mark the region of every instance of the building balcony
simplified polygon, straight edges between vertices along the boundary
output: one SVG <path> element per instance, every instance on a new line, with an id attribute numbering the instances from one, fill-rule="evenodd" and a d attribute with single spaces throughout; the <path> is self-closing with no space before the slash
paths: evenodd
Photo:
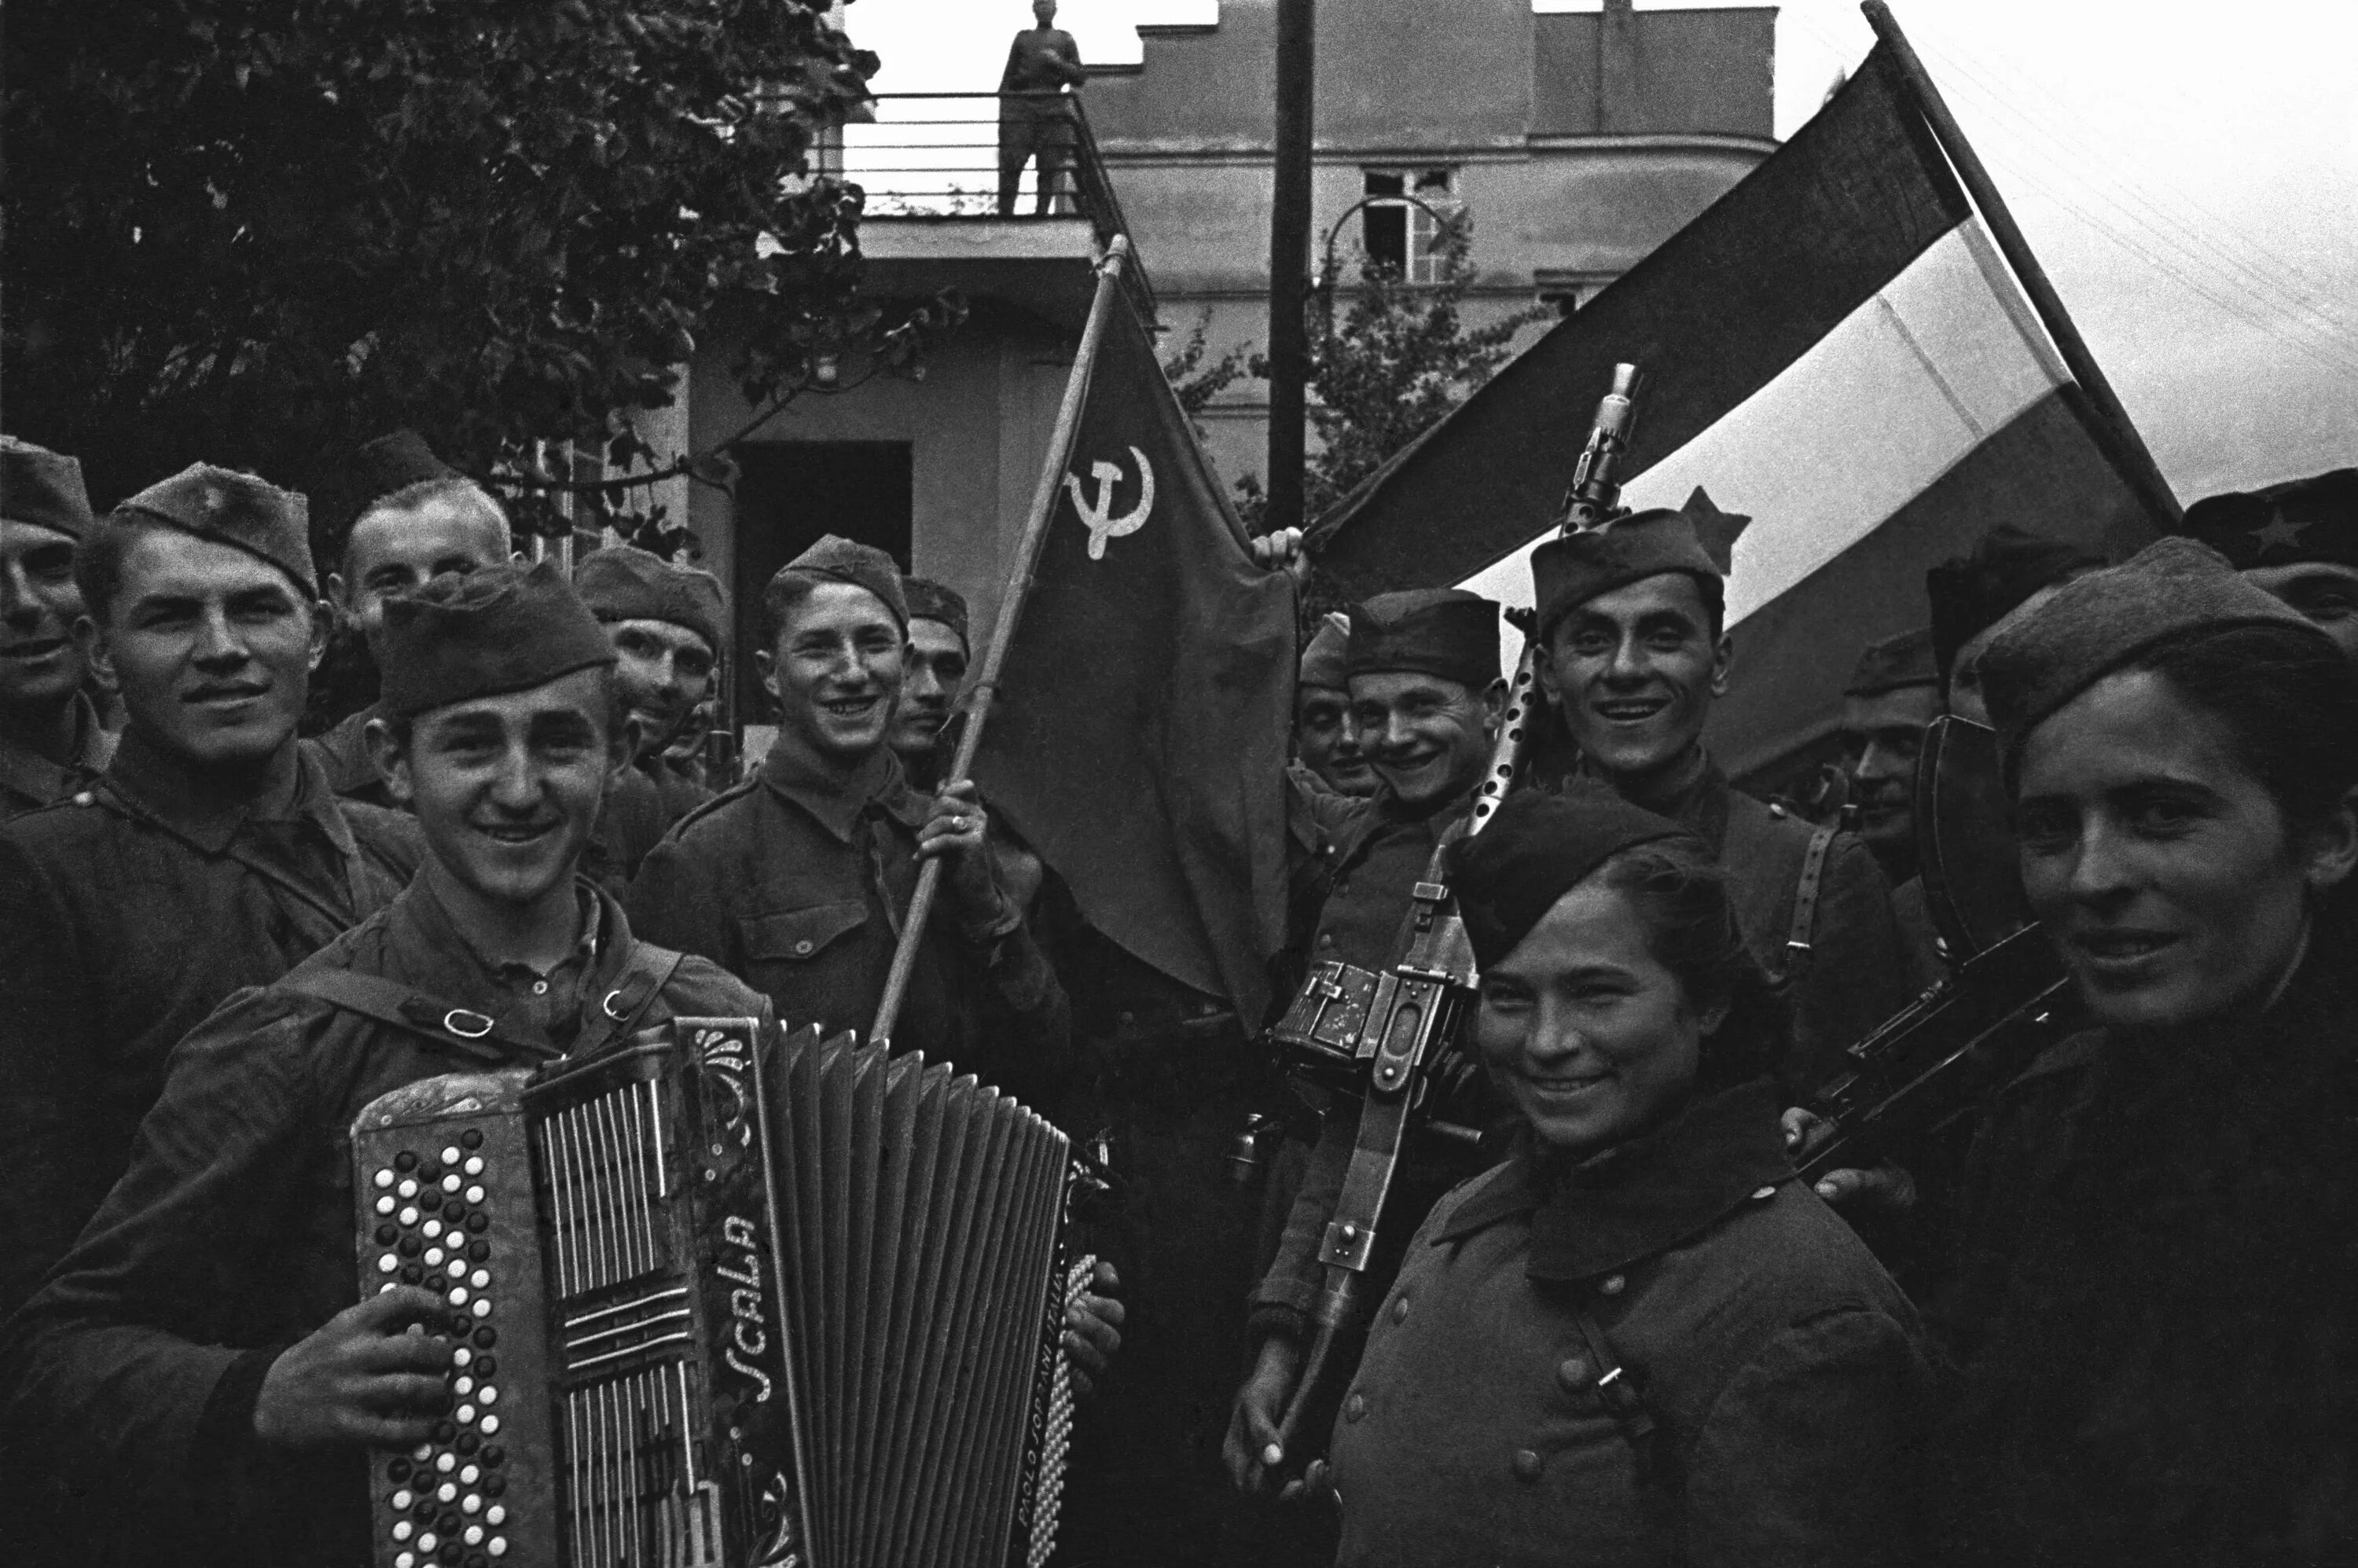
<path id="1" fill-rule="evenodd" d="M 1115 235 L 1130 232 L 1082 103 L 1075 96 L 1055 94 L 907 93 L 878 95 L 869 122 L 846 125 L 827 155 L 828 171 L 861 187 L 867 197 L 860 240 L 875 283 L 887 290 L 957 287 L 971 295 L 1000 298 L 1076 330 L 1087 314 L 1092 268 Z M 1132 257 L 1121 275 L 1143 319 L 1154 319 L 1154 297 L 1132 235 Z M 1017 176 L 1002 184 L 1001 161 L 1020 151 L 1028 155 Z M 1052 181 L 1044 202 L 1040 196 L 1043 178 Z"/>

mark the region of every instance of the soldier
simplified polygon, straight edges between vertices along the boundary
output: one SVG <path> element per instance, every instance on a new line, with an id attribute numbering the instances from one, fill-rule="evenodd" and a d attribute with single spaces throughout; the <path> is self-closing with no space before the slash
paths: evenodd
<path id="1" fill-rule="evenodd" d="M 1347 616 L 1329 612 L 1302 653 L 1298 668 L 1293 737 L 1296 759 L 1300 765 L 1295 784 L 1354 797 L 1373 795 L 1379 786 L 1377 776 L 1366 757 L 1350 714 L 1346 662 L 1349 628 Z"/>
<path id="2" fill-rule="evenodd" d="M 2225 555 L 2245 579 L 2277 597 L 2326 632 L 2358 664 L 2358 469 L 2342 469 L 2244 493 L 2227 493 L 2201 500 L 2186 510 L 2185 531 Z"/>
<path id="3" fill-rule="evenodd" d="M 1915 796 L 1918 764 L 1926 730 L 1941 711 L 1940 678 L 1929 629 L 1917 629 L 1870 645 L 1862 654 L 1844 697 L 1842 728 L 1852 803 L 1859 807 L 1859 835 L 1875 855 L 1893 890 L 1892 902 L 1909 962 L 1910 988 L 1920 991 L 1938 980 L 1945 969 L 1919 873 Z"/>
<path id="4" fill-rule="evenodd" d="M 1999 524 L 1982 537 L 1969 554 L 1928 569 L 1926 579 L 1935 662 L 1942 681 L 1945 711 L 1986 726 L 1990 720 L 1978 687 L 1977 658 L 2004 622 L 2043 602 L 2065 583 L 2104 566 L 2102 557 L 2069 543 L 2034 535 L 2012 524 Z"/>
<path id="5" fill-rule="evenodd" d="M 1071 161 L 1076 131 L 1064 94 L 1067 88 L 1077 89 L 1087 78 L 1072 35 L 1055 27 L 1056 0 L 1033 0 L 1036 27 L 1018 32 L 1011 44 L 1000 87 L 998 214 L 1012 216 L 1022 168 L 1037 154 L 1038 170 L 1035 212 L 1046 216 L 1058 201 L 1060 178 Z"/>
<path id="6" fill-rule="evenodd" d="M 508 520 L 496 501 L 458 470 L 438 460 L 416 433 L 405 428 L 361 447 L 341 473 L 337 498 L 329 503 L 314 549 L 318 560 L 336 563 L 325 580 L 337 614 L 329 665 L 338 688 L 315 693 L 314 713 L 321 712 L 319 697 L 332 705 L 333 727 L 304 741 L 339 795 L 385 806 L 391 798 L 376 772 L 364 739 L 383 665 L 375 651 L 386 600 L 443 573 L 470 571 L 508 560 L 513 547 Z"/>
<path id="7" fill-rule="evenodd" d="M 1709 845 L 1728 874 L 1745 936 L 1763 968 L 1792 989 L 1795 1055 L 1780 1070 L 1790 1087 L 1812 1088 L 1836 1066 L 1841 1052 L 1901 1007 L 1909 998 L 1888 888 L 1869 849 L 1852 836 L 1813 827 L 1735 790 L 1711 760 L 1701 738 L 1714 704 L 1729 686 L 1733 646 L 1723 624 L 1725 565 L 1705 547 L 1704 534 L 1725 522 L 1698 493 L 1686 509 L 1641 511 L 1602 531 L 1574 534 L 1542 545 L 1533 556 L 1540 683 L 1559 724 L 1580 749 L 1579 771 L 1608 784 L 1628 802 L 1680 822 Z"/>
<path id="8" fill-rule="evenodd" d="M 1379 595 L 1352 611 L 1345 669 L 1361 744 L 1381 784 L 1371 797 L 1318 796 L 1312 799 L 1334 881 L 1307 946 L 1311 963 L 1337 961 L 1379 974 L 1390 969 L 1412 895 L 1442 838 L 1465 816 L 1486 771 L 1507 690 L 1499 670 L 1499 608 L 1495 602 L 1463 590 L 1439 589 Z M 1273 1478 L 1267 1453 L 1298 1373 L 1312 1302 L 1321 1279 L 1317 1245 L 1340 1195 L 1358 1122 L 1357 1101 L 1340 1100 L 1328 1110 L 1273 1262 L 1253 1292 L 1248 1334 L 1257 1346 L 1253 1371 L 1237 1399 L 1224 1450 L 1233 1479 L 1249 1492 L 1267 1492 Z M 1406 1241 L 1439 1194 L 1479 1167 L 1466 1158 L 1416 1144 L 1401 1163 L 1364 1290 L 1369 1300 L 1380 1295 L 1398 1269 Z"/>
<path id="9" fill-rule="evenodd" d="M 10 437 L 0 436 L 0 821 L 65 797 L 104 766 L 115 743 L 82 688 L 89 665 L 74 632 L 85 611 L 73 574 L 77 554 L 94 524 L 78 460 Z"/>
<path id="10" fill-rule="evenodd" d="M 935 790 L 950 763 L 956 730 L 951 720 L 971 659 L 969 615 L 964 597 L 946 586 L 924 578 L 905 576 L 902 583 L 910 615 L 902 695 L 892 725 L 891 743 L 914 789 Z"/>
<path id="11" fill-rule="evenodd" d="M 0 1065 L 17 1195 L 0 1227 L 0 1305 L 15 1306 L 80 1228 L 129 1159 L 135 1131 L 162 1087 L 171 1047 L 233 990 L 269 981 L 391 900 L 417 864 L 415 827 L 397 814 L 339 800 L 293 735 L 325 629 L 305 535 L 303 498 L 242 474 L 200 464 L 131 498 L 92 532 L 76 569 L 93 627 L 92 659 L 118 682 L 130 719 L 106 772 L 69 801 L 14 820 L 0 839 Z"/>
<path id="12" fill-rule="evenodd" d="M 896 1039 L 1043 1102 L 1058 1087 L 1070 1044 L 1069 1005 L 1015 902 L 1002 887 L 990 847 L 988 815 L 967 783 L 929 799 L 912 789 L 888 741 L 903 676 L 909 618 L 899 569 L 884 552 L 828 535 L 779 571 L 763 594 L 766 648 L 758 656 L 760 676 L 780 708 L 778 737 L 757 775 L 692 813 L 647 857 L 627 901 L 636 922 L 651 937 L 715 959 L 769 996 L 786 1021 L 865 1032 L 873 1019 L 921 859 L 946 856 L 942 898 L 924 939 Z"/>

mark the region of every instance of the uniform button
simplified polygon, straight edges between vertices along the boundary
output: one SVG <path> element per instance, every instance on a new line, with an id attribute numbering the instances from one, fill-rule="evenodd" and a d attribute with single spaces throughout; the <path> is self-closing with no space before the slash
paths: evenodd
<path id="1" fill-rule="evenodd" d="M 1331 948 L 1335 946 L 1335 939 L 1332 934 L 1322 934 L 1318 939 L 1318 944 L 1321 947 Z"/>
<path id="2" fill-rule="evenodd" d="M 532 989 L 535 995 L 542 995 L 546 993 L 548 989 L 548 982 L 545 979 L 535 981 Z"/>
<path id="3" fill-rule="evenodd" d="M 1765 1201 L 1774 1197 L 1777 1190 L 1775 1184 L 1767 1184 L 1757 1189 L 1751 1195 L 1755 1201 Z"/>
<path id="4" fill-rule="evenodd" d="M 1575 1354 L 1561 1362 L 1557 1370 L 1558 1381 L 1567 1392 L 1578 1393 L 1586 1390 L 1594 1381 L 1594 1368 L 1586 1356 Z"/>
<path id="5" fill-rule="evenodd" d="M 1602 1281 L 1598 1288 L 1603 1294 L 1609 1296 L 1618 1295 L 1626 1287 L 1626 1277 L 1619 1274 L 1614 1274 Z"/>
<path id="6" fill-rule="evenodd" d="M 1401 1296 L 1396 1300 L 1393 1305 L 1391 1314 L 1393 1321 L 1397 1324 L 1404 1321 L 1410 1311 L 1410 1303 L 1407 1297 Z"/>
<path id="7" fill-rule="evenodd" d="M 806 956 L 814 950 L 815 945 L 812 940 L 806 938 L 797 941 L 795 945 L 794 950 L 797 956 Z"/>
<path id="8" fill-rule="evenodd" d="M 81 791 L 74 795 L 72 803 L 79 806 L 89 806 L 94 804 L 94 795 L 92 792 L 87 791 Z"/>
<path id="9" fill-rule="evenodd" d="M 1517 1478 L 1525 1482 L 1536 1482 L 1540 1477 L 1542 1467 L 1541 1456 L 1535 1450 L 1525 1448 L 1516 1450 L 1512 1459 L 1512 1470 Z"/>
<path id="10" fill-rule="evenodd" d="M 1347 1422 L 1357 1422 L 1364 1417 L 1367 1408 L 1367 1402 L 1363 1395 L 1354 1392 L 1347 1400 L 1345 1406 L 1344 1412 Z"/>

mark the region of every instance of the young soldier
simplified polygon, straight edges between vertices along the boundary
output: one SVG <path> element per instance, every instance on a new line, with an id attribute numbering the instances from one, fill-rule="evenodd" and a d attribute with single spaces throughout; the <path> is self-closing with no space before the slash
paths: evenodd
<path id="1" fill-rule="evenodd" d="M 1346 659 L 1349 630 L 1348 618 L 1330 612 L 1303 651 L 1298 667 L 1293 737 L 1296 759 L 1311 777 L 1296 781 L 1342 795 L 1361 796 L 1374 795 L 1379 784 L 1364 752 L 1350 716 Z"/>
<path id="2" fill-rule="evenodd" d="M 2342 469 L 2245 493 L 2227 493 L 2197 502 L 2186 510 L 2186 532 L 2226 556 L 2245 578 L 2297 611 L 2327 633 L 2353 662 L 2358 664 L 2358 469 Z"/>
<path id="3" fill-rule="evenodd" d="M 909 633 L 901 697 L 889 741 L 913 787 L 928 792 L 936 788 L 951 760 L 956 733 L 951 723 L 971 658 L 969 615 L 964 597 L 945 585 L 923 578 L 904 576 L 902 588 L 909 611 Z"/>
<path id="4" fill-rule="evenodd" d="M 92 531 L 77 566 L 92 660 L 118 683 L 129 720 L 104 774 L 67 802 L 15 819 L 0 836 L 0 1116 L 16 1155 L 14 1200 L 0 1221 L 0 1307 L 14 1307 L 81 1228 L 130 1157 L 134 1134 L 162 1087 L 171 1047 L 230 993 L 273 979 L 392 899 L 417 863 L 415 827 L 396 814 L 338 800 L 293 735 L 326 622 L 310 576 L 302 498 L 247 475 L 200 465 L 132 497 Z"/>
<path id="5" fill-rule="evenodd" d="M 1941 713 L 1940 678 L 1929 629 L 1919 629 L 1871 644 L 1862 654 L 1844 695 L 1842 730 L 1852 801 L 1859 809 L 1860 837 L 1876 857 L 1893 890 L 1892 901 L 1909 965 L 1910 988 L 1920 992 L 1941 978 L 1944 968 L 1918 867 L 1915 789 L 1925 730 Z"/>
<path id="6" fill-rule="evenodd" d="M 757 775 L 688 816 L 647 858 L 628 895 L 633 916 L 650 936 L 716 960 L 770 997 L 784 1021 L 866 1033 L 873 1019 L 922 858 L 947 857 L 940 900 L 925 934 L 895 1041 L 951 1061 L 1035 1102 L 1048 1099 L 1069 1048 L 1068 1001 L 996 871 L 985 812 L 968 784 L 929 799 L 912 789 L 887 741 L 903 678 L 909 619 L 899 569 L 882 551 L 828 535 L 779 571 L 763 592 L 765 642 L 758 673 L 780 708 L 778 737 Z"/>
<path id="7" fill-rule="evenodd" d="M 1307 946 L 1310 964 L 1336 961 L 1381 975 L 1392 966 L 1402 922 L 1441 838 L 1466 814 L 1487 769 L 1507 689 L 1499 670 L 1498 605 L 1460 589 L 1437 589 L 1380 595 L 1353 611 L 1345 667 L 1360 742 L 1380 783 L 1371 797 L 1312 796 L 1333 881 Z M 1298 1372 L 1309 1310 L 1322 1276 L 1316 1249 L 1339 1198 L 1357 1130 L 1358 1102 L 1346 1099 L 1329 1108 L 1271 1266 L 1253 1292 L 1249 1335 L 1259 1346 L 1255 1371 L 1238 1396 L 1225 1446 L 1233 1479 L 1250 1492 L 1267 1489 L 1266 1452 Z M 1365 1288 L 1367 1300 L 1379 1300 L 1400 1264 L 1406 1241 L 1440 1194 L 1480 1167 L 1420 1143 L 1402 1160 Z"/>
<path id="8" fill-rule="evenodd" d="M 82 688 L 89 666 L 73 632 L 85 612 L 73 573 L 78 549 L 94 524 L 78 460 L 10 437 L 0 436 L 0 821 L 66 797 L 103 767 L 114 745 Z"/>
<path id="9" fill-rule="evenodd" d="M 400 430 L 364 444 L 347 465 L 315 553 L 320 561 L 337 563 L 325 579 L 337 613 L 330 663 L 341 689 L 319 694 L 336 707 L 334 726 L 305 742 L 340 795 L 384 805 L 390 799 L 364 739 L 383 665 L 378 647 L 386 600 L 445 572 L 466 572 L 506 561 L 513 546 L 504 511 L 487 492 L 438 458 L 415 431 Z"/>
<path id="10" fill-rule="evenodd" d="M 1734 646 L 1723 624 L 1724 571 L 1702 535 L 1725 522 L 1699 493 L 1686 510 L 1657 509 L 1544 544 L 1533 554 L 1540 684 L 1559 725 L 1579 749 L 1578 771 L 1607 784 L 1627 801 L 1681 823 L 1705 841 L 1729 874 L 1744 935 L 1764 968 L 1793 987 L 1795 1053 L 1781 1071 L 1790 1087 L 1812 1089 L 1839 1065 L 1841 1052 L 1901 1007 L 1909 998 L 1887 886 L 1868 849 L 1853 836 L 1829 833 L 1736 791 L 1709 758 L 1701 738 L 1714 704 L 1729 684 Z"/>

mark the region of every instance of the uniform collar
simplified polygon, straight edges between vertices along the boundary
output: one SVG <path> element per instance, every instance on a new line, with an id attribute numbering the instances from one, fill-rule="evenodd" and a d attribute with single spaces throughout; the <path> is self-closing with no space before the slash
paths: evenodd
<path id="1" fill-rule="evenodd" d="M 1338 860 L 1349 860 L 1381 834 L 1402 830 L 1425 832 L 1433 841 L 1469 812 L 1475 796 L 1472 789 L 1433 811 L 1414 811 L 1404 806 L 1387 784 L 1379 784 L 1376 794 L 1364 798 L 1365 804 L 1336 834 L 1335 853 Z"/>
<path id="2" fill-rule="evenodd" d="M 352 795 L 382 784 L 382 776 L 367 747 L 364 733 L 367 723 L 378 715 L 373 705 L 350 715 L 314 739 L 305 749 L 321 763 L 329 789 L 340 795 Z"/>
<path id="3" fill-rule="evenodd" d="M 96 711 L 85 695 L 78 691 L 72 697 L 73 739 L 70 762 L 63 766 L 38 753 L 0 741 L 0 791 L 11 792 L 43 805 L 64 797 L 81 778 L 104 769 L 114 751 L 114 737 L 103 728 Z"/>
<path id="4" fill-rule="evenodd" d="M 161 751 L 135 728 L 126 730 L 103 777 L 112 792 L 137 814 L 211 856 L 223 853 L 248 821 L 257 819 L 254 800 L 247 794 L 222 794 L 216 781 L 203 778 L 183 761 Z M 287 820 L 308 818 L 315 823 L 341 853 L 348 857 L 357 852 L 354 840 L 318 761 L 290 736 L 285 743 L 293 754 L 297 785 Z"/>
<path id="5" fill-rule="evenodd" d="M 849 844 L 860 816 L 872 806 L 914 829 L 925 819 L 926 803 L 910 788 L 898 760 L 888 746 L 881 745 L 849 780 L 838 780 L 817 772 L 774 746 L 761 765 L 760 778 L 774 794 L 800 807 L 838 840 Z"/>
<path id="6" fill-rule="evenodd" d="M 1678 822 L 1703 839 L 1716 857 L 1724 844 L 1728 822 L 1730 784 L 1699 741 L 1689 757 L 1657 786 L 1636 796 L 1621 790 L 1608 776 L 1592 771 L 1584 758 L 1575 772 L 1607 784 L 1630 804 Z"/>
<path id="7" fill-rule="evenodd" d="M 1540 1280 L 1575 1281 L 1617 1271 L 1705 1230 L 1734 1208 L 1794 1175 L 1778 1120 L 1779 1098 L 1771 1084 L 1760 1079 L 1694 1100 L 1668 1125 L 1564 1172 L 1543 1168 L 1525 1137 L 1512 1155 L 1462 1202 L 1433 1237 L 1435 1244 L 1452 1241 L 1518 1215 L 1531 1215 L 1530 1277 Z"/>
<path id="8" fill-rule="evenodd" d="M 461 933 L 425 876 L 417 876 L 386 910 L 388 947 L 406 957 L 406 979 L 441 1000 L 499 1016 L 513 999 L 503 986 L 503 967 L 485 957 Z M 582 962 L 595 981 L 585 992 L 611 987 L 634 945 L 620 903 L 590 880 L 577 876 L 574 890 L 583 914 L 581 933 L 567 962 Z"/>

